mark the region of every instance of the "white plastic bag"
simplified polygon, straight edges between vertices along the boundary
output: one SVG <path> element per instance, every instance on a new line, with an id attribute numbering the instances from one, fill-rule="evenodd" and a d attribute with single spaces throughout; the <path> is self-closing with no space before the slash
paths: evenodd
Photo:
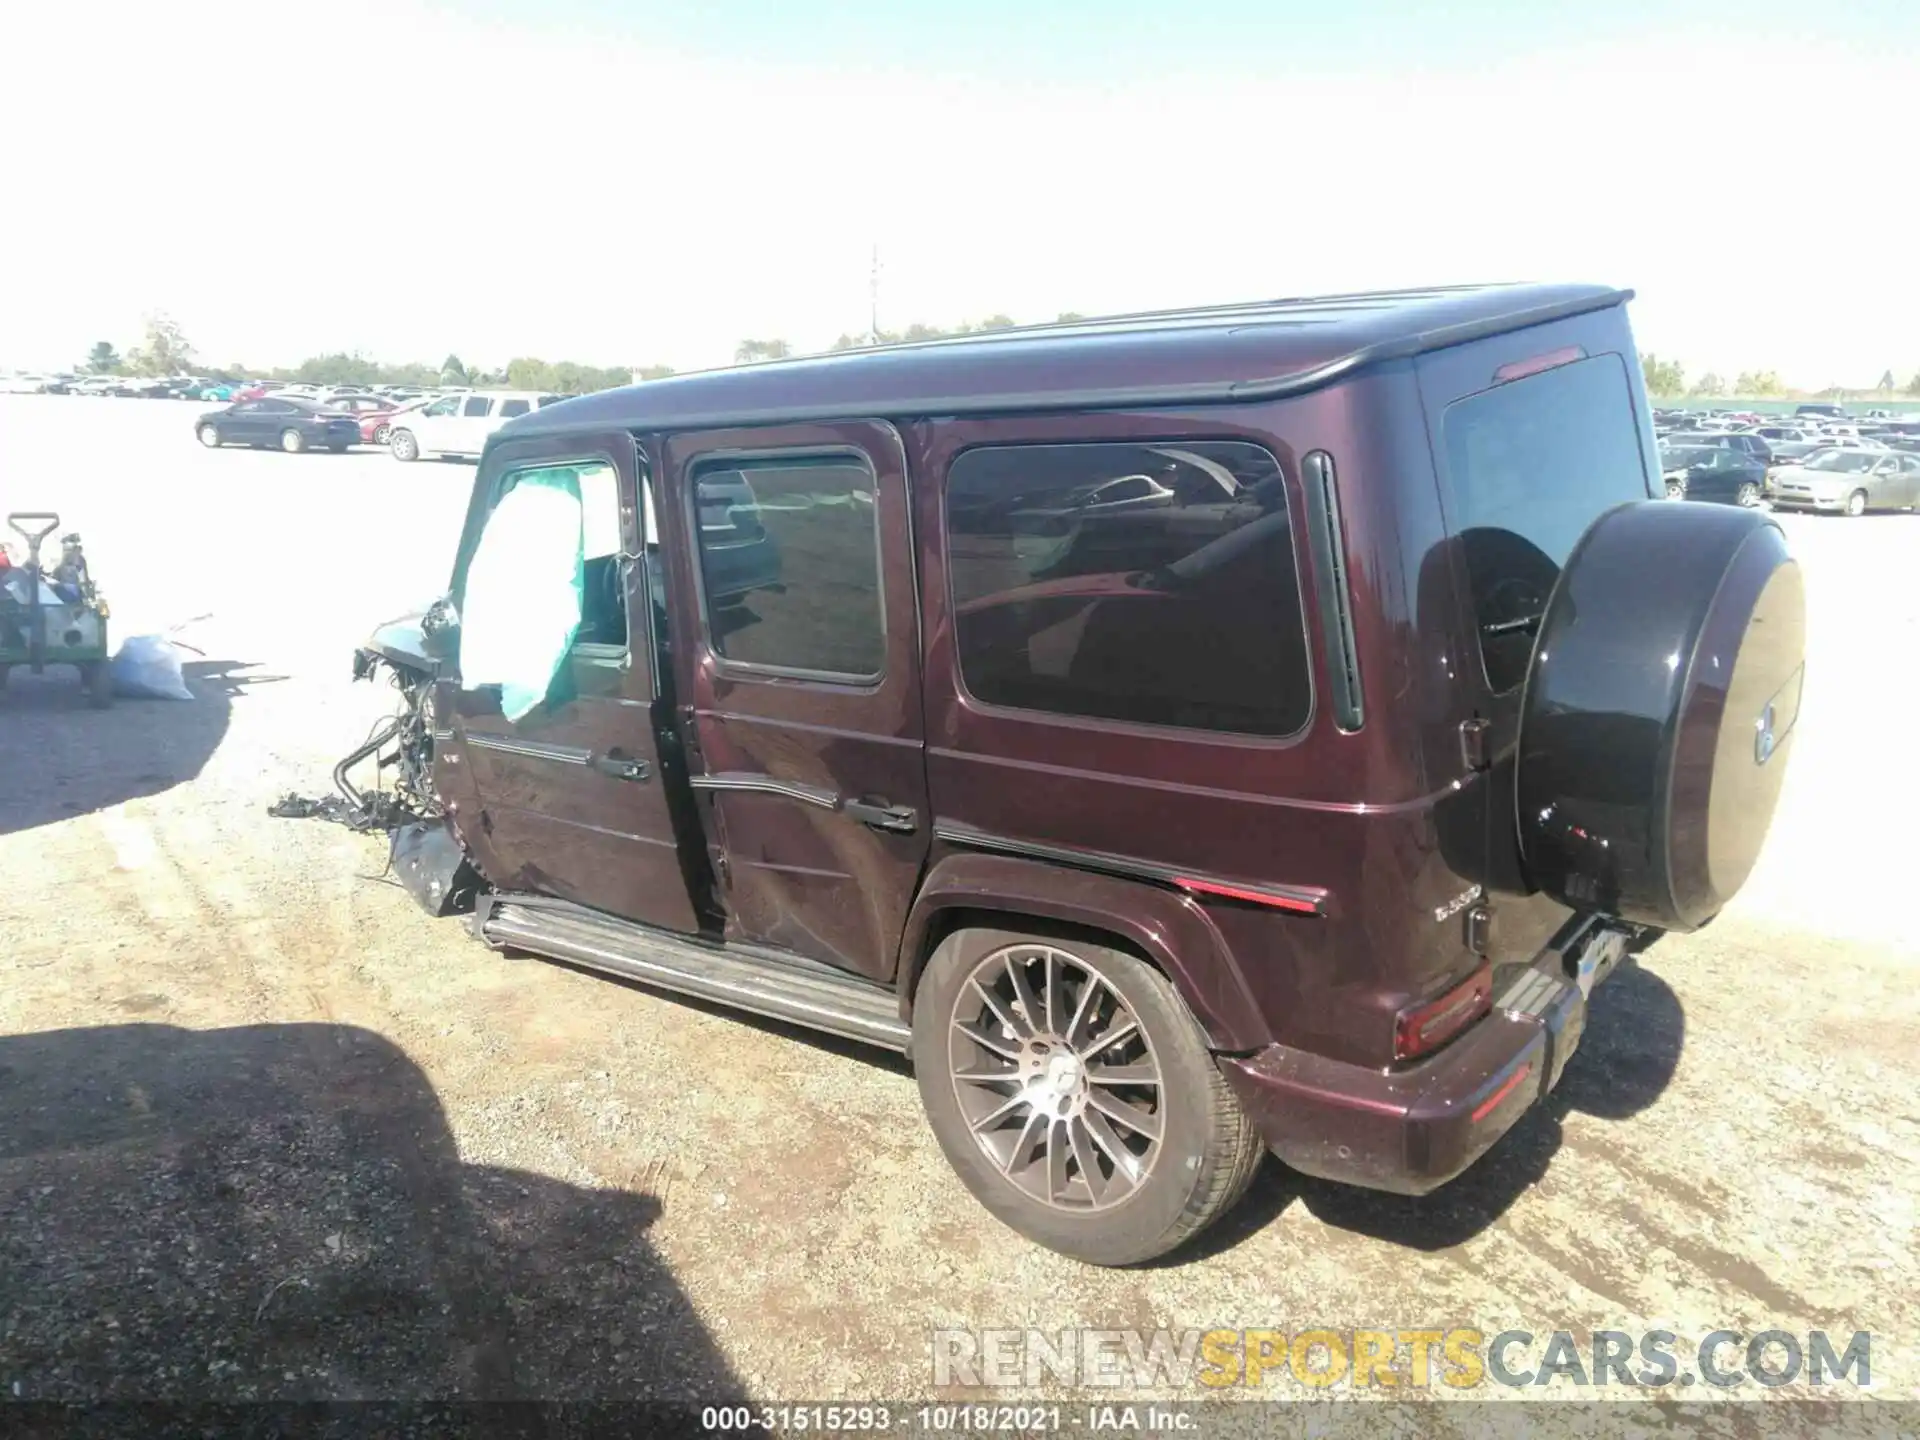
<path id="1" fill-rule="evenodd" d="M 121 697 L 193 700 L 195 696 L 185 683 L 180 646 L 168 635 L 135 635 L 123 641 L 110 662 L 115 693 Z"/>

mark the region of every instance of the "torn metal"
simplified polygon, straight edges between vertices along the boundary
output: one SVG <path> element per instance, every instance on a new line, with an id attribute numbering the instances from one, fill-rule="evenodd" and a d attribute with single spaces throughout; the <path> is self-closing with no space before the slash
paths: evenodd
<path id="1" fill-rule="evenodd" d="M 384 831 L 390 835 L 389 868 L 429 914 L 446 915 L 470 908 L 482 881 L 449 828 L 434 782 L 434 697 L 439 663 L 428 655 L 422 632 L 433 627 L 435 611 L 382 625 L 354 654 L 354 679 L 372 679 L 384 670 L 401 698 L 396 714 L 378 724 L 363 743 L 343 758 L 331 772 L 337 794 L 312 799 L 290 793 L 268 808 L 271 815 L 287 818 L 321 818 L 361 833 Z M 374 785 L 362 790 L 351 774 L 370 760 L 374 767 Z"/>

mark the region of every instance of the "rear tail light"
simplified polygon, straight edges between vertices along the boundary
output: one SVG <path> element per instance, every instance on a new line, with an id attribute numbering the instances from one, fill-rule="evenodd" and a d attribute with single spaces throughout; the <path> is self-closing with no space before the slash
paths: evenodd
<path id="1" fill-rule="evenodd" d="M 1396 1016 L 1394 1054 L 1396 1060 L 1412 1059 L 1432 1052 L 1473 1024 L 1491 1009 L 1491 965 L 1484 964 L 1467 979 L 1438 997 L 1404 1009 Z"/>

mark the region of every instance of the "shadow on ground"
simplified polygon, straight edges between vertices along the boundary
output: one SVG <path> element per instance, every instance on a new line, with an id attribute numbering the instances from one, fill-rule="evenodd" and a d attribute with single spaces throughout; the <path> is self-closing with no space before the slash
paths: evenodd
<path id="1" fill-rule="evenodd" d="M 1339 1185 L 1300 1174 L 1269 1158 L 1245 1201 L 1228 1217 L 1169 1259 L 1176 1264 L 1223 1250 L 1270 1224 L 1290 1204 L 1299 1202 L 1322 1223 L 1413 1249 L 1437 1252 L 1460 1244 L 1484 1231 L 1546 1174 L 1561 1143 L 1564 1117 L 1575 1112 L 1615 1121 L 1627 1120 L 1654 1103 L 1671 1081 L 1684 1043 L 1685 1021 L 1680 999 L 1665 981 L 1630 957 L 1594 992 L 1585 1033 L 1556 1090 L 1534 1108 L 1467 1172 L 1427 1196 L 1409 1197 Z"/>
<path id="2" fill-rule="evenodd" d="M 732 1404 L 742 1391 L 646 1235 L 660 1208 L 651 1195 L 584 1190 L 534 1173 L 462 1163 L 433 1087 L 406 1054 L 376 1033 L 342 1025 L 267 1025 L 199 1032 L 154 1025 L 78 1029 L 0 1038 L 0 1386 L 27 1400 L 657 1399 Z"/>
<path id="3" fill-rule="evenodd" d="M 72 669 L 51 666 L 39 677 L 15 670 L 0 697 L 0 772 L 8 777 L 0 792 L 0 836 L 158 794 L 198 776 L 227 733 L 234 701 L 254 686 L 278 681 L 286 677 L 254 673 L 253 664 L 226 660 L 188 662 L 182 669 L 195 700 L 119 699 L 110 710 L 91 710 Z"/>

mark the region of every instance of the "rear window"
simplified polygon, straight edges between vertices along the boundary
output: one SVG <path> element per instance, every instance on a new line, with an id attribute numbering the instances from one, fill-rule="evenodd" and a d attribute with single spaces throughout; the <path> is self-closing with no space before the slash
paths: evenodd
<path id="1" fill-rule="evenodd" d="M 1620 504 L 1650 497 L 1626 369 L 1617 354 L 1603 354 L 1541 372 L 1456 401 L 1444 412 L 1442 437 L 1456 533 L 1464 551 L 1486 677 L 1493 692 L 1504 693 L 1521 684 L 1529 665 L 1535 632 L 1558 575 L 1578 540 L 1599 515 Z"/>
<path id="2" fill-rule="evenodd" d="M 1312 711 L 1303 616 L 1285 482 L 1273 456 L 1251 443 L 1211 441 L 994 447 L 967 451 L 952 463 L 947 486 L 947 546 L 961 676 L 970 694 L 987 704 L 1101 720 L 1276 737 L 1300 732 Z"/>

